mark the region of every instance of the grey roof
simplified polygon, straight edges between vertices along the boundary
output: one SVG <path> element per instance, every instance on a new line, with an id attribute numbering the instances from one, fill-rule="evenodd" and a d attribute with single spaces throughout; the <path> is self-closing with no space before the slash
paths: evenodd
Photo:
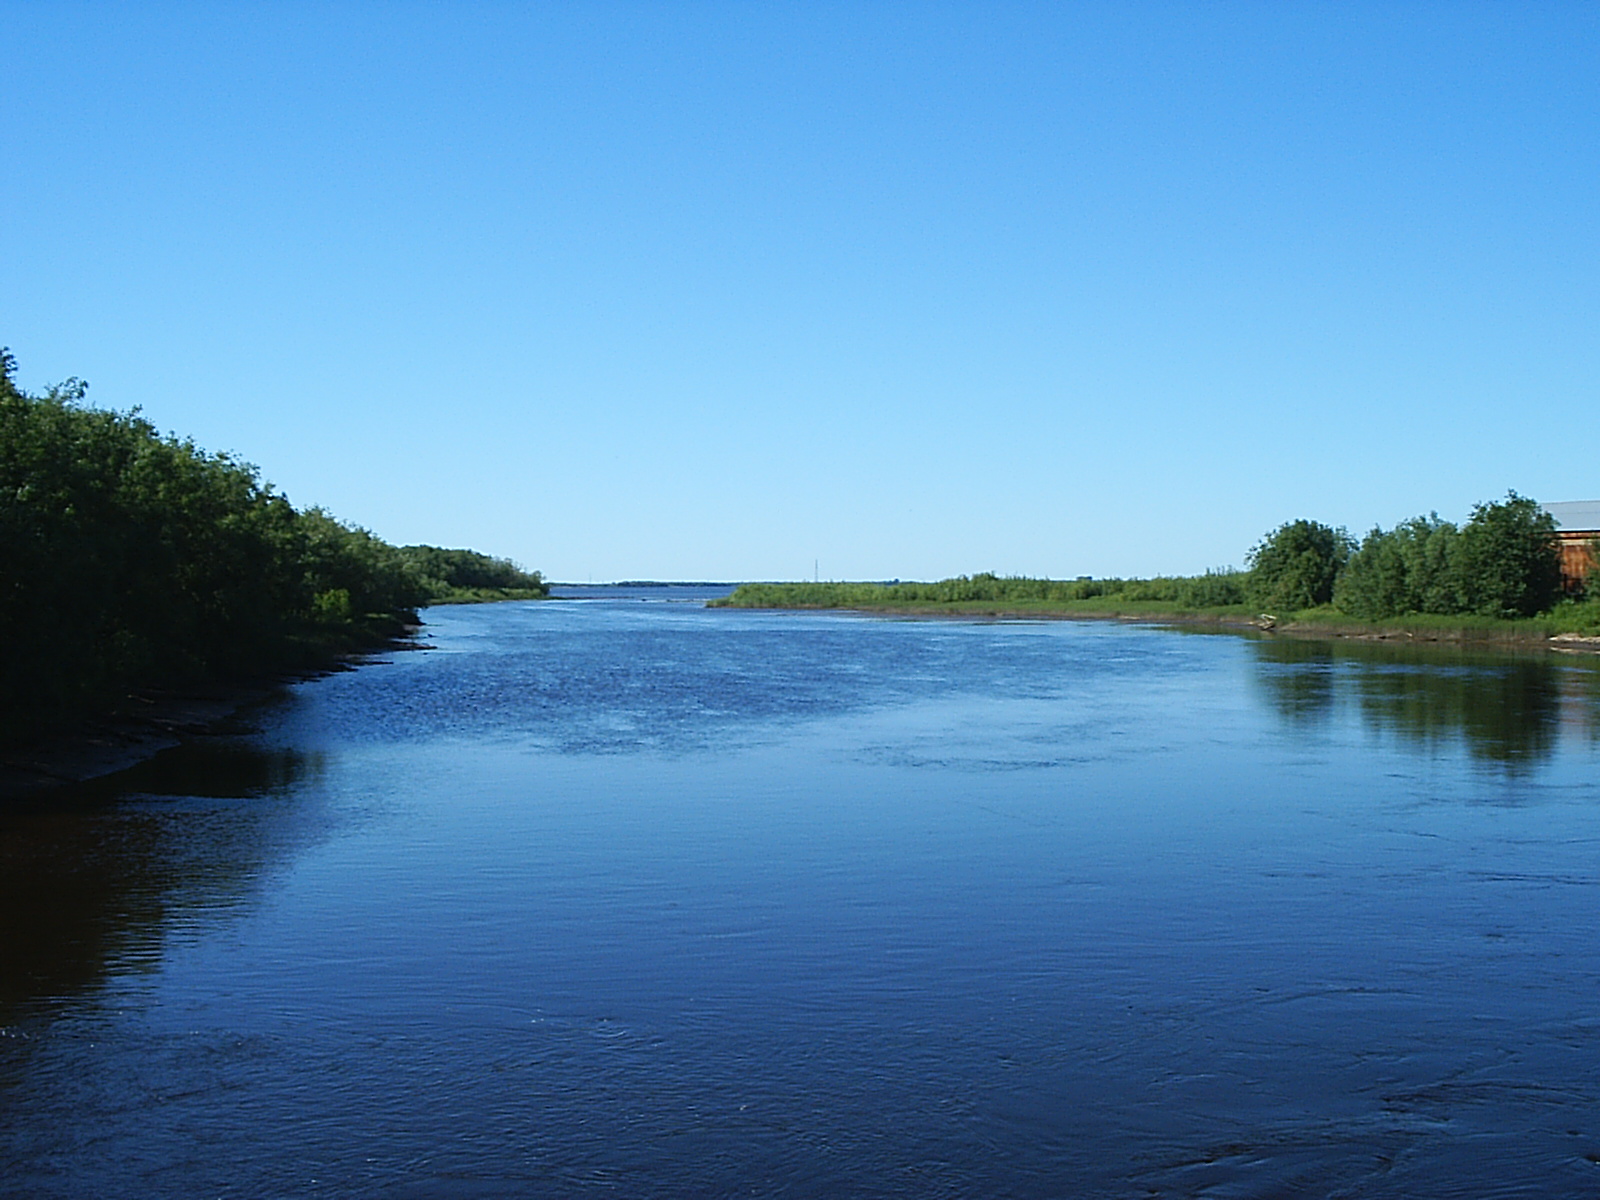
<path id="1" fill-rule="evenodd" d="M 1545 504 L 1540 506 L 1555 519 L 1558 530 L 1600 531 L 1600 500 L 1593 501 L 1576 501 Z"/>

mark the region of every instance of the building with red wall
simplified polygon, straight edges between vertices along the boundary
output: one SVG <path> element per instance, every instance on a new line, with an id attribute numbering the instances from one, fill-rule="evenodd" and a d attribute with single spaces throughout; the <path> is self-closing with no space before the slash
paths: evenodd
<path id="1" fill-rule="evenodd" d="M 1578 589 L 1595 567 L 1595 545 L 1600 539 L 1600 501 L 1576 501 L 1546 504 L 1541 506 L 1555 519 L 1560 546 L 1563 587 L 1570 592 Z"/>

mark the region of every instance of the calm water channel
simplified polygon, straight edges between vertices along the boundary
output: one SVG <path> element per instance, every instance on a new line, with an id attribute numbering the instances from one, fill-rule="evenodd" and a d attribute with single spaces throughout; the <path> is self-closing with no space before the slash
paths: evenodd
<path id="1" fill-rule="evenodd" d="M 1580 660 L 1492 658 L 1083 623 L 989 623 L 708 610 L 660 588 L 630 596 L 431 610 L 425 650 L 296 687 L 241 728 L 65 798 L 0 811 L 0 1195 L 8 1197 L 1274 1197 L 1597 1196 L 1600 1175 L 1600 672 Z"/>

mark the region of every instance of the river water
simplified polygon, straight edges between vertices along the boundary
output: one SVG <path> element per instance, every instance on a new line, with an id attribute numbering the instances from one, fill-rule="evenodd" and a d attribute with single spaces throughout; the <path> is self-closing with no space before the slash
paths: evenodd
<path id="1" fill-rule="evenodd" d="M 0 1195 L 8 1197 L 1275 1197 L 1596 1196 L 1600 1176 L 1600 672 L 1579 660 L 1468 655 L 1074 622 L 1007 623 L 710 610 L 679 589 L 428 611 L 427 649 L 295 687 L 240 726 L 100 784 L 0 813 Z"/>

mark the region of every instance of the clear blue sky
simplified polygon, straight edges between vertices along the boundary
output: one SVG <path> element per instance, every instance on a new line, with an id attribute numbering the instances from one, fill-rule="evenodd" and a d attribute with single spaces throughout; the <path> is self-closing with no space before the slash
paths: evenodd
<path id="1" fill-rule="evenodd" d="M 1235 562 L 1267 528 L 1303 515 L 1361 531 L 1433 509 L 1452 519 L 1511 488 L 1545 501 L 1600 497 L 1600 4 L 1241 4 L 80 4 L 0 2 L 0 340 L 18 355 L 25 388 L 82 375 L 94 400 L 256 462 L 298 504 L 319 504 L 392 540 L 474 546 L 564 579 L 810 577 L 931 577 L 982 570 L 1063 576 L 1187 572 Z"/>

